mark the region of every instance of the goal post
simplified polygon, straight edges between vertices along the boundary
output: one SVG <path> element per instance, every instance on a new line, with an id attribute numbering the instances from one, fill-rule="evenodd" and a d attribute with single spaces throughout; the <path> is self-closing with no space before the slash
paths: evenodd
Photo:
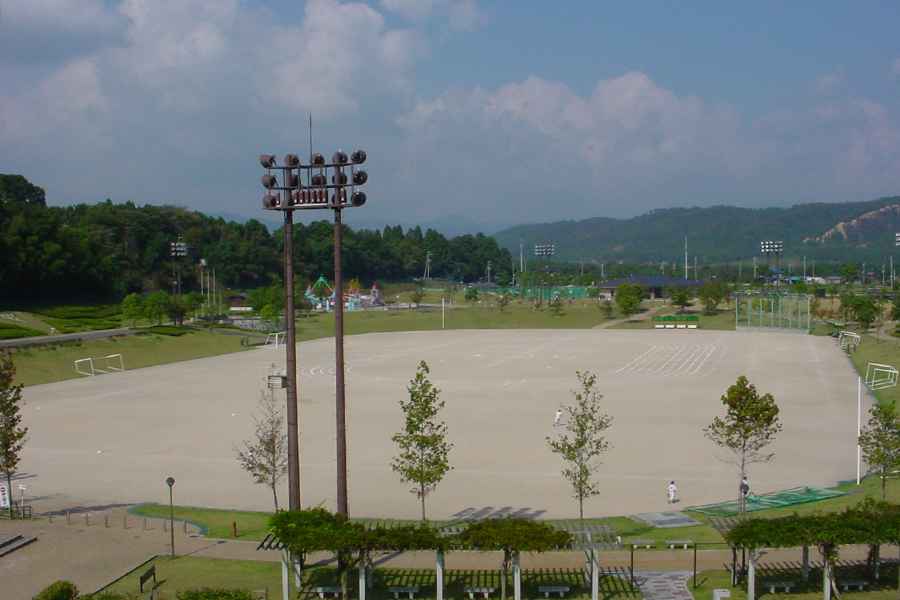
<path id="1" fill-rule="evenodd" d="M 872 391 L 896 386 L 898 382 L 898 370 L 892 366 L 875 363 L 869 363 L 867 367 L 865 383 Z"/>
<path id="2" fill-rule="evenodd" d="M 284 345 L 284 340 L 285 332 L 270 332 L 267 336 L 266 342 L 264 347 L 269 348 L 277 348 Z"/>
<path id="3" fill-rule="evenodd" d="M 82 375 L 89 376 L 93 376 L 99 374 L 107 374 L 111 372 L 121 372 L 125 370 L 122 354 L 115 354 L 101 357 L 79 359 L 74 361 L 76 372 Z"/>

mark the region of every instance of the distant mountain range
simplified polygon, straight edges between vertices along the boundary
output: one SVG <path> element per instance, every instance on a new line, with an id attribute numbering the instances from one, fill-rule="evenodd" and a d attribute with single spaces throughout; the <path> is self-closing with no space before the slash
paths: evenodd
<path id="1" fill-rule="evenodd" d="M 658 209 L 630 219 L 592 218 L 579 221 L 562 221 L 544 224 L 514 226 L 492 235 L 500 246 L 509 249 L 514 256 L 534 257 L 534 244 L 551 244 L 555 246 L 554 261 L 573 262 L 684 262 L 686 237 L 689 262 L 698 261 L 705 264 L 745 260 L 761 255 L 760 241 L 783 241 L 782 258 L 786 260 L 814 260 L 826 262 L 868 262 L 873 265 L 888 261 L 893 253 L 900 262 L 900 248 L 896 247 L 895 233 L 900 232 L 900 195 L 866 202 L 801 204 L 786 208 L 749 209 L 728 206 Z"/>

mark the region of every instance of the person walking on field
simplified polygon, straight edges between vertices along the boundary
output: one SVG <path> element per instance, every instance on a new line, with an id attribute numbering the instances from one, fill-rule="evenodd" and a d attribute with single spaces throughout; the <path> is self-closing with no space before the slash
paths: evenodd
<path id="1" fill-rule="evenodd" d="M 674 480 L 670 482 L 668 487 L 667 496 L 668 504 L 672 504 L 675 503 L 676 487 Z"/>
<path id="2" fill-rule="evenodd" d="M 563 412 L 560 408 L 556 412 L 553 424 L 554 426 L 558 426 L 560 424 L 560 420 Z"/>

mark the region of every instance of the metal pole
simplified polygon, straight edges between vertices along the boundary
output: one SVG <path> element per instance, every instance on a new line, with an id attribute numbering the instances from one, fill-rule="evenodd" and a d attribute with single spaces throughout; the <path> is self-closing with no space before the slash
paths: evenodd
<path id="1" fill-rule="evenodd" d="M 297 359 L 296 354 L 296 340 L 293 257 L 293 211 L 287 209 L 284 213 L 284 244 L 286 319 L 286 377 L 288 458 L 289 510 L 300 510 L 302 506 L 301 501 L 298 416 L 296 374 Z"/>
<path id="2" fill-rule="evenodd" d="M 347 468 L 345 383 L 344 370 L 344 344 L 343 315 L 342 280 L 342 212 L 341 208 L 334 208 L 334 258 L 335 280 L 335 350 L 336 372 L 336 450 L 337 488 L 337 513 L 349 516 L 348 497 Z"/>
<path id="3" fill-rule="evenodd" d="M 175 482 L 174 478 L 170 477 L 165 480 L 169 488 L 170 506 L 170 530 L 171 558 L 175 558 L 174 524 L 173 492 L 173 486 Z"/>

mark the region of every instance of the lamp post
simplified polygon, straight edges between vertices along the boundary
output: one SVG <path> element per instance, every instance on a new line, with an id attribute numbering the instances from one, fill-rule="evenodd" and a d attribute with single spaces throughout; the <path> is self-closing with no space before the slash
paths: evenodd
<path id="1" fill-rule="evenodd" d="M 776 259 L 776 288 L 777 286 L 778 264 L 779 253 L 783 250 L 783 242 L 779 241 L 761 241 L 761 250 L 767 257 L 767 270 L 770 270 L 770 255 L 774 252 Z M 767 273 L 767 291 L 769 291 L 769 279 Z"/>
<path id="2" fill-rule="evenodd" d="M 166 483 L 169 488 L 170 514 L 170 521 L 169 525 L 170 533 L 170 537 L 171 557 L 175 558 L 174 526 L 173 490 L 175 480 L 172 476 L 166 479 Z"/>
<path id="3" fill-rule="evenodd" d="M 263 186 L 271 192 L 263 198 L 263 205 L 266 210 L 276 210 L 284 212 L 286 311 L 286 373 L 288 453 L 289 510 L 301 509 L 300 492 L 299 441 L 297 415 L 296 352 L 293 279 L 293 259 L 292 240 L 293 210 L 330 209 L 334 210 L 335 312 L 336 409 L 337 513 L 349 515 L 347 489 L 346 440 L 343 324 L 342 246 L 342 208 L 364 206 L 367 196 L 354 188 L 366 183 L 368 175 L 356 167 L 366 161 L 366 153 L 360 149 L 348 155 L 340 151 L 333 153 L 331 164 L 320 154 L 311 154 L 308 165 L 303 165 L 296 154 L 286 154 L 283 166 L 278 166 L 274 155 L 260 155 L 260 163 L 268 171 L 261 179 Z M 307 176 L 305 185 L 300 174 L 305 172 Z"/>
<path id="4" fill-rule="evenodd" d="M 534 249 L 537 256 L 547 256 L 547 299 L 549 304 L 551 300 L 552 287 L 551 282 L 552 282 L 551 275 L 551 257 L 555 250 L 555 245 L 535 245 Z"/>

